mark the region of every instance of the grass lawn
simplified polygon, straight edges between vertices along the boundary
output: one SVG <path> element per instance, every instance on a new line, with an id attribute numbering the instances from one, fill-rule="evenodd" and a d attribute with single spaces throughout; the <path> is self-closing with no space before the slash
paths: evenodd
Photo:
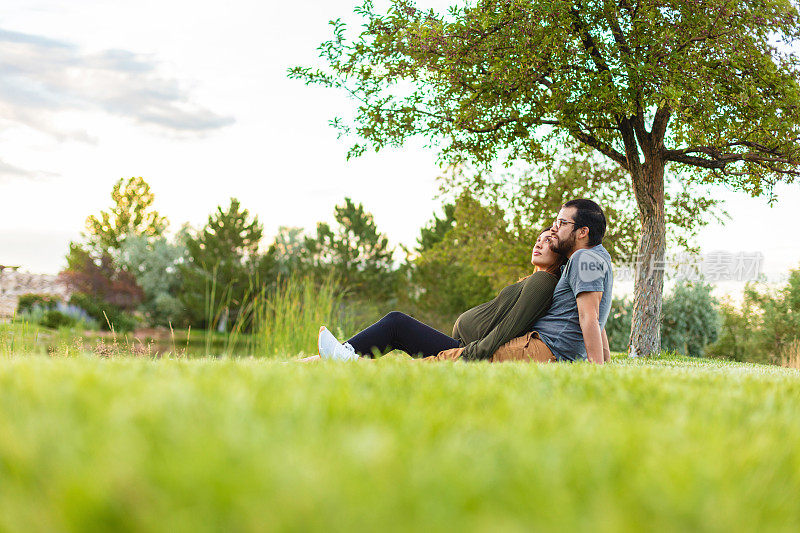
<path id="1" fill-rule="evenodd" d="M 800 523 L 800 371 L 670 356 L 637 362 L 619 358 L 610 366 L 440 363 L 430 364 L 396 358 L 350 363 L 283 364 L 274 360 L 236 359 L 154 360 L 139 358 L 8 356 L 0 358 L 0 531 L 215 531 L 504 530 L 799 531 Z"/>

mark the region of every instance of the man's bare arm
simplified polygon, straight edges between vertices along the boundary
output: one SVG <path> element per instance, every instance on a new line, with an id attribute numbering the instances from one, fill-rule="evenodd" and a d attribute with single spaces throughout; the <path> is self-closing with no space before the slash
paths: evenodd
<path id="1" fill-rule="evenodd" d="M 587 356 L 590 361 L 599 364 L 604 364 L 603 341 L 601 331 L 599 324 L 599 306 L 602 295 L 600 291 L 581 292 L 576 299 L 579 316 L 579 320 L 587 352 Z"/>
<path id="2" fill-rule="evenodd" d="M 601 332 L 602 336 L 603 354 L 604 362 L 610 362 L 610 349 L 609 342 L 607 337 L 606 330 L 603 328 Z"/>

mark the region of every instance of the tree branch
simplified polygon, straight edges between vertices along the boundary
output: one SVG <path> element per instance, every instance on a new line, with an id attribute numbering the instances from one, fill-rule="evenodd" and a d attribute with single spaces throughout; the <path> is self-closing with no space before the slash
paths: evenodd
<path id="1" fill-rule="evenodd" d="M 742 161 L 754 163 L 764 167 L 775 173 L 791 175 L 800 175 L 800 170 L 782 168 L 777 165 L 789 165 L 797 167 L 798 162 L 787 157 L 769 155 L 759 152 L 731 153 L 722 153 L 712 147 L 696 147 L 679 150 L 668 150 L 664 151 L 665 161 L 671 161 L 712 170 L 719 170 L 724 173 L 737 174 L 726 170 L 728 164 Z M 708 154 L 708 158 L 689 154 L 702 153 Z"/>
<path id="2" fill-rule="evenodd" d="M 667 106 L 657 108 L 651 130 L 652 141 L 655 146 L 659 146 L 663 145 L 663 142 L 672 112 L 671 108 Z"/>
<path id="3" fill-rule="evenodd" d="M 627 159 L 624 154 L 621 153 L 601 141 L 594 136 L 575 127 L 568 130 L 571 135 L 578 140 L 602 153 L 617 163 L 626 170 L 630 170 Z"/>
<path id="4" fill-rule="evenodd" d="M 502 127 L 515 122 L 520 122 L 528 126 L 535 125 L 552 125 L 557 126 L 562 124 L 560 122 L 555 120 L 539 119 L 531 120 L 533 119 L 516 118 L 518 119 L 511 118 L 499 120 L 492 125 L 481 128 L 475 128 L 465 127 L 466 130 L 472 133 L 488 133 L 495 132 L 502 128 Z"/>
<path id="5" fill-rule="evenodd" d="M 611 71 L 607 63 L 601 54 L 588 29 L 581 19 L 579 9 L 573 6 L 570 10 L 571 17 L 573 21 L 572 24 L 573 29 L 578 33 L 585 50 L 588 52 L 599 72 L 608 74 L 608 81 L 613 87 L 613 79 L 611 75 Z"/>

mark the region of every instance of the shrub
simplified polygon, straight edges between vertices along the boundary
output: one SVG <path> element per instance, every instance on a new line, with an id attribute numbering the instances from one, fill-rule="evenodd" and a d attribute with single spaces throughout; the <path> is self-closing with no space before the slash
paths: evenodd
<path id="1" fill-rule="evenodd" d="M 57 310 L 47 310 L 44 314 L 40 323 L 43 326 L 53 329 L 58 329 L 62 327 L 71 327 L 75 326 L 77 321 L 72 317 Z"/>
<path id="2" fill-rule="evenodd" d="M 47 294 L 42 294 L 28 293 L 20 296 L 18 301 L 17 310 L 17 314 L 24 314 L 29 313 L 36 308 L 47 310 L 53 309 L 61 302 L 61 298 L 55 295 Z"/>
<path id="3" fill-rule="evenodd" d="M 137 318 L 125 312 L 121 309 L 84 293 L 77 292 L 73 294 L 70 299 L 69 303 L 84 310 L 91 318 L 97 321 L 101 329 L 108 330 L 113 330 L 119 332 L 126 332 L 133 331 L 138 324 Z"/>
<path id="4" fill-rule="evenodd" d="M 626 298 L 613 297 L 610 312 L 605 328 L 611 351 L 616 352 L 627 352 L 630 337 L 632 312 L 632 302 Z"/>
<path id="5" fill-rule="evenodd" d="M 717 301 L 710 293 L 712 288 L 709 284 L 701 282 L 692 283 L 682 279 L 664 299 L 662 309 L 661 348 L 684 355 L 703 356 L 707 345 L 716 341 L 720 330 L 720 314 Z M 633 302 L 625 298 L 613 298 L 606 329 L 611 351 L 626 352 L 630 336 Z"/>
<path id="6" fill-rule="evenodd" d="M 720 327 L 720 318 L 717 300 L 711 295 L 712 285 L 702 282 L 692 282 L 681 280 L 675 287 L 670 295 L 664 299 L 662 309 L 661 344 L 662 349 L 673 351 L 680 354 L 700 357 L 705 354 L 705 347 L 717 340 Z"/>

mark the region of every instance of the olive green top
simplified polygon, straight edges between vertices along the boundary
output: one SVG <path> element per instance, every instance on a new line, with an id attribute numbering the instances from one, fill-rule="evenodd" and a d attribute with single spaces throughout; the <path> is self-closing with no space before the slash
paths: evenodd
<path id="1" fill-rule="evenodd" d="M 531 331 L 534 322 L 544 315 L 550 306 L 558 277 L 545 271 L 537 271 L 530 276 L 501 290 L 499 294 L 492 300 L 471 308 L 459 316 L 454 325 L 453 336 L 465 348 L 461 356 L 463 360 L 489 359 L 498 348 L 510 340 Z"/>

